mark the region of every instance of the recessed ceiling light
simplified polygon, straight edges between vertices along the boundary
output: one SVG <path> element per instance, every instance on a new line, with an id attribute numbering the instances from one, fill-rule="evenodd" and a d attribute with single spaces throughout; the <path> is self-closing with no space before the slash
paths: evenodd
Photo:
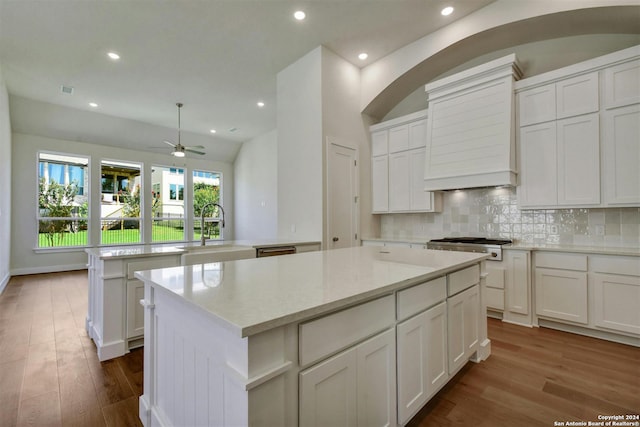
<path id="1" fill-rule="evenodd" d="M 117 53 L 113 52 L 108 52 L 108 54 L 107 54 L 112 60 L 116 60 L 120 59 L 120 57 Z"/>
<path id="2" fill-rule="evenodd" d="M 93 108 L 97 108 L 98 106 L 98 104 L 94 102 L 90 102 L 89 105 L 89 106 Z"/>
<path id="3" fill-rule="evenodd" d="M 215 134 L 216 132 L 216 130 L 215 129 L 211 129 L 210 132 L 210 133 Z"/>
<path id="4" fill-rule="evenodd" d="M 263 108 L 265 105 L 265 103 L 261 101 L 259 101 L 258 103 L 257 101 L 257 105 L 259 108 Z"/>
<path id="5" fill-rule="evenodd" d="M 454 10 L 454 8 L 450 6 L 449 6 L 442 9 L 441 13 L 443 16 L 447 16 L 451 14 Z"/>
<path id="6" fill-rule="evenodd" d="M 298 20 L 303 20 L 307 17 L 306 16 L 305 12 L 301 11 L 296 11 L 294 14 L 295 19 Z"/>
<path id="7" fill-rule="evenodd" d="M 358 58 L 361 60 L 366 60 L 368 58 L 368 54 L 363 52 L 358 55 Z"/>

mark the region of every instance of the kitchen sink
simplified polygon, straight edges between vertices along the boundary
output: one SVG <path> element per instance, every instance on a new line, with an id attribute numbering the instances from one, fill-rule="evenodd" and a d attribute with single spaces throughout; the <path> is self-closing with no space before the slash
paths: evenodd
<path id="1" fill-rule="evenodd" d="M 256 258 L 256 249 L 250 246 L 235 245 L 231 244 L 226 245 L 201 246 L 183 247 L 183 249 L 188 252 L 181 256 L 181 265 L 189 265 L 212 262 L 219 262 L 253 258 Z"/>

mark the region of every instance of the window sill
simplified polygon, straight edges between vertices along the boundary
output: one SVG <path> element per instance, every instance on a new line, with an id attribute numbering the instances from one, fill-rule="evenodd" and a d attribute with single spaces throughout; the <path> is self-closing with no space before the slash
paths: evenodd
<path id="1" fill-rule="evenodd" d="M 55 253 L 78 252 L 84 252 L 90 246 L 78 246 L 74 247 L 41 247 L 33 248 L 34 253 Z"/>

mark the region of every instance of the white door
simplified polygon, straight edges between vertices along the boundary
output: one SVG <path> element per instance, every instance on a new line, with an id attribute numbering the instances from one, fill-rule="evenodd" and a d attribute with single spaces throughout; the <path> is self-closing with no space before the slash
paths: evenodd
<path id="1" fill-rule="evenodd" d="M 333 249 L 356 246 L 358 241 L 357 232 L 358 201 L 357 194 L 357 150 L 330 141 L 328 148 L 328 155 L 327 180 L 328 184 L 327 195 L 327 249 Z"/>

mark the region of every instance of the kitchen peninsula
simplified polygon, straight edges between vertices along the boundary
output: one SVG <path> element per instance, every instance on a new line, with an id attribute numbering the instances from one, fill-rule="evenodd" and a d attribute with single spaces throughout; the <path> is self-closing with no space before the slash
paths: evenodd
<path id="1" fill-rule="evenodd" d="M 144 395 L 140 399 L 140 418 L 144 425 L 249 425 L 253 426 L 342 425 L 404 425 L 468 360 L 482 361 L 491 354 L 486 329 L 486 312 L 479 289 L 487 255 L 402 248 L 358 247 L 261 259 L 253 259 L 175 267 L 136 272 L 134 276 L 144 282 Z"/>

